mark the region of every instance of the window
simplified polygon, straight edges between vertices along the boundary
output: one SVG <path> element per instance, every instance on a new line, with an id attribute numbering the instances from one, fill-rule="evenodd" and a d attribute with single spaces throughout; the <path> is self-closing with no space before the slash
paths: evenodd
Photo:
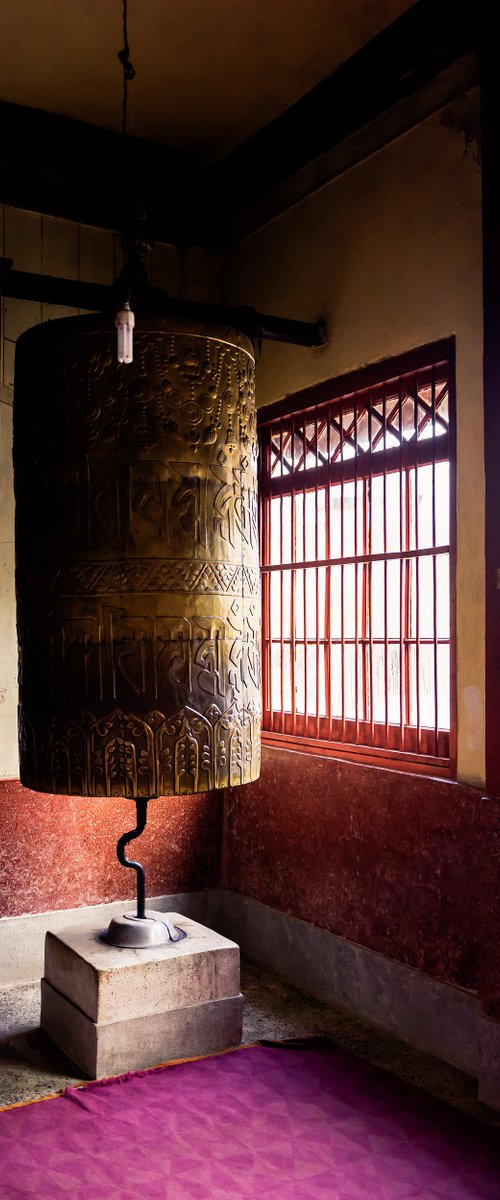
<path id="1" fill-rule="evenodd" d="M 260 412 L 260 504 L 263 594 L 263 699 L 265 740 L 284 745 L 306 746 L 316 752 L 392 759 L 428 770 L 449 770 L 453 756 L 452 633 L 453 628 L 451 579 L 453 510 L 452 477 L 454 434 L 453 383 L 453 342 L 444 342 L 310 390 Z"/>

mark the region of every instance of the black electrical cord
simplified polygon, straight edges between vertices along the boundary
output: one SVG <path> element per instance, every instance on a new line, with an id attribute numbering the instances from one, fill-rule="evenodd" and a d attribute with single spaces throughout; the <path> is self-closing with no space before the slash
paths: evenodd
<path id="1" fill-rule="evenodd" d="M 123 49 L 119 51 L 117 56 L 122 64 L 123 70 L 123 88 L 122 111 L 122 134 L 126 138 L 127 106 L 127 94 L 128 82 L 134 79 L 136 73 L 129 56 L 129 49 L 127 25 L 127 0 L 123 0 L 123 31 L 124 45 Z"/>
<path id="2" fill-rule="evenodd" d="M 118 53 L 118 57 L 123 69 L 122 120 L 122 160 L 123 182 L 123 225 L 124 243 L 127 234 L 129 217 L 128 208 L 128 162 L 127 121 L 128 83 L 135 78 L 136 72 L 130 60 L 130 50 L 128 40 L 127 17 L 127 0 L 123 0 L 123 34 L 124 46 Z M 125 266 L 126 251 L 124 245 L 123 249 Z"/>

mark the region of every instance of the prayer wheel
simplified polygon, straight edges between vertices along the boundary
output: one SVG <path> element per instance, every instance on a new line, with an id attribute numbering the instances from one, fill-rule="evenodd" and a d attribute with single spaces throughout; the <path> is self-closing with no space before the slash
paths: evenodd
<path id="1" fill-rule="evenodd" d="M 21 782 L 30 788 L 64 794 L 142 798 L 196 792 L 248 782 L 259 776 L 260 755 L 259 627 L 260 623 L 253 348 L 249 340 L 233 330 L 161 316 L 136 318 L 133 364 L 117 364 L 113 318 L 98 314 L 52 321 L 29 330 L 17 341 L 14 432 Z"/>

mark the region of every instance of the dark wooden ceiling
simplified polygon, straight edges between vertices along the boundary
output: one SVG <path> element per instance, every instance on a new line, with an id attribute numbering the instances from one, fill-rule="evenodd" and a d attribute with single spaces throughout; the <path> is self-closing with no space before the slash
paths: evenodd
<path id="1" fill-rule="evenodd" d="M 444 92 L 463 87 L 463 74 L 446 75 L 453 66 L 466 60 L 478 47 L 480 6 L 472 0 L 420 0 L 410 8 L 401 3 L 402 15 L 339 63 L 333 71 L 270 120 L 216 161 L 207 162 L 207 153 L 194 153 L 189 139 L 175 138 L 176 146 L 134 137 L 128 138 L 128 171 L 133 202 L 146 207 L 154 237 L 166 241 L 224 245 L 259 221 L 257 210 L 262 198 L 276 192 L 308 164 L 323 157 L 404 104 L 407 126 L 412 119 L 408 102 L 443 76 Z M 0 200 L 8 204 L 62 216 L 107 228 L 119 228 L 122 211 L 122 138 L 113 130 L 4 99 L 0 104 Z M 430 100 L 436 108 L 443 98 L 435 89 Z M 227 104 L 231 103 L 231 79 L 226 80 Z M 360 21 L 357 42 L 367 26 Z M 304 76 L 298 72 L 295 83 L 299 88 Z M 379 16 L 388 12 L 387 3 L 382 3 Z M 240 134 L 251 126 L 242 119 Z M 470 66 L 465 78 L 471 82 Z"/>

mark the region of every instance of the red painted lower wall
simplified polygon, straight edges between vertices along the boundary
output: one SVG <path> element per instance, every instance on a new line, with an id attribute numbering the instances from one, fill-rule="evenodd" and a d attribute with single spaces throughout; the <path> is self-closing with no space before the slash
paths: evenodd
<path id="1" fill-rule="evenodd" d="M 228 793 L 224 813 L 222 793 L 158 799 L 150 802 L 147 829 L 133 849 L 145 866 L 148 896 L 223 885 L 450 982 L 479 992 L 486 1012 L 500 1020 L 500 802 L 483 797 L 479 791 L 452 782 L 265 748 L 260 781 Z M 0 915 L 9 916 L 133 897 L 136 877 L 117 863 L 115 849 L 118 836 L 135 825 L 135 807 L 131 801 L 71 798 L 33 793 L 16 782 L 0 783 Z"/>
<path id="2" fill-rule="evenodd" d="M 500 940 L 499 933 L 500 803 L 486 799 L 474 789 L 447 781 L 268 748 L 264 750 L 261 780 L 231 792 L 225 810 L 224 885 L 446 981 L 479 991 L 490 1014 L 500 1016 Z"/>
<path id="3" fill-rule="evenodd" d="M 25 788 L 17 781 L 0 782 L 0 917 L 89 905 L 135 896 L 135 873 L 120 866 L 116 858 L 116 842 L 121 835 L 135 826 L 135 805 L 129 800 L 76 798 L 37 793 Z M 151 896 L 192 890 L 218 884 L 222 810 L 221 793 L 161 798 L 149 803 L 147 828 L 127 853 L 143 862 L 146 872 L 146 894 Z"/>

